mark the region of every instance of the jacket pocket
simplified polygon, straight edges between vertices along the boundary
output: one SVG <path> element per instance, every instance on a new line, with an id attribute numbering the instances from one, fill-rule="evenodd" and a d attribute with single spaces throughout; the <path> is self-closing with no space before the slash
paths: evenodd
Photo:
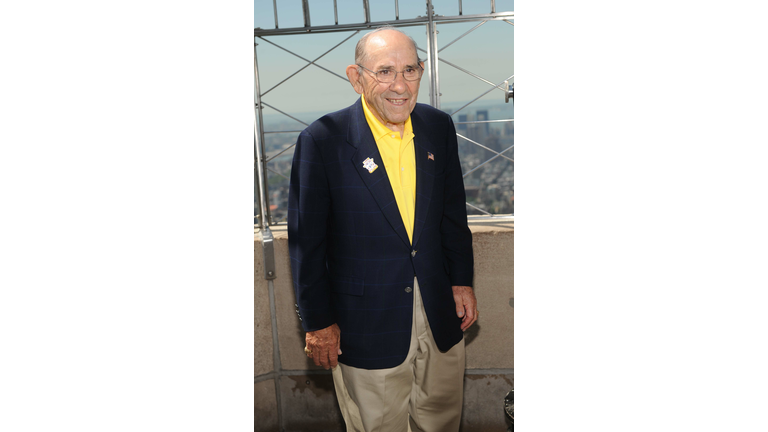
<path id="1" fill-rule="evenodd" d="M 342 276 L 333 276 L 331 282 L 331 291 L 335 293 L 358 296 L 362 296 L 364 293 L 364 279 Z"/>

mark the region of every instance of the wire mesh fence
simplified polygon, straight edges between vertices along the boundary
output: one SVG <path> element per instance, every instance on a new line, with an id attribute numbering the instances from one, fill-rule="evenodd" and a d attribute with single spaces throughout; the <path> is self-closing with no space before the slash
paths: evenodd
<path id="1" fill-rule="evenodd" d="M 385 24 L 393 25 L 415 39 L 425 66 L 419 100 L 450 113 L 455 123 L 467 198 L 468 215 L 503 217 L 514 215 L 514 48 L 514 5 L 513 1 L 426 0 L 419 8 L 411 2 L 370 2 L 366 0 L 298 0 L 294 1 L 256 0 L 255 57 L 255 134 L 256 178 L 254 201 L 254 224 L 274 224 L 284 222 L 287 216 L 288 188 L 293 150 L 298 134 L 313 121 L 325 114 L 351 105 L 358 97 L 343 74 L 347 65 L 353 63 L 354 44 L 365 31 Z"/>

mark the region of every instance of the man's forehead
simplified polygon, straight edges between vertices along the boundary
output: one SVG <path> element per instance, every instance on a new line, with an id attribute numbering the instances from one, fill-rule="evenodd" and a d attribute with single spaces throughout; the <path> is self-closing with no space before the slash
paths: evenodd
<path id="1" fill-rule="evenodd" d="M 414 66 L 418 65 L 418 57 L 413 49 L 397 51 L 393 49 L 381 49 L 383 50 L 371 52 L 368 57 L 372 66 L 381 68 L 392 67 L 398 67 L 402 65 L 409 66 Z"/>
<path id="2" fill-rule="evenodd" d="M 377 70 L 388 69 L 396 69 L 398 66 L 393 63 L 395 62 L 387 61 L 383 61 L 385 62 L 375 63 L 374 66 Z M 414 68 L 418 66 L 418 61 L 413 61 L 415 62 L 410 62 L 404 65 L 404 67 L 414 67 Z"/>
<path id="3" fill-rule="evenodd" d="M 371 59 L 375 61 L 386 61 L 390 56 L 401 55 L 416 59 L 417 57 L 416 52 L 412 42 L 408 37 L 401 33 L 393 31 L 391 32 L 382 32 L 382 34 L 376 34 L 367 41 L 365 49 Z"/>

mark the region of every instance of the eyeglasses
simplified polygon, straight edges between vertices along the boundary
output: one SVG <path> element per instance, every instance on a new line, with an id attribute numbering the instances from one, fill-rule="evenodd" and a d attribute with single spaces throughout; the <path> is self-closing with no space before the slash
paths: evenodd
<path id="1" fill-rule="evenodd" d="M 359 64 L 356 65 L 373 74 L 379 83 L 391 83 L 395 81 L 398 73 L 401 74 L 406 81 L 415 81 L 419 79 L 421 75 L 422 66 L 415 67 L 409 66 L 404 70 L 399 72 L 391 69 L 383 69 L 376 72 L 366 68 Z"/>

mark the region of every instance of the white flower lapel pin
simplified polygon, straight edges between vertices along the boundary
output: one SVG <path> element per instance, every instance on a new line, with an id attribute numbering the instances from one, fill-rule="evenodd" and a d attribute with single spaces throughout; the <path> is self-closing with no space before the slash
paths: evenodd
<path id="1" fill-rule="evenodd" d="M 369 173 L 373 173 L 378 167 L 378 165 L 374 162 L 372 158 L 369 157 L 363 161 L 363 167 L 369 171 Z"/>

